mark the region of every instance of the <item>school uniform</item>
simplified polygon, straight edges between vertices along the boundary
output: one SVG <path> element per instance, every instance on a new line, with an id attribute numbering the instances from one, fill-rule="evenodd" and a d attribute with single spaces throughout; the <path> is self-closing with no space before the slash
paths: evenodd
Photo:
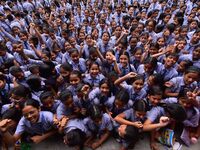
<path id="1" fill-rule="evenodd" d="M 110 108 L 112 105 L 115 99 L 115 96 L 102 96 L 101 93 L 100 88 L 96 88 L 94 89 L 89 93 L 88 97 L 91 102 L 91 104 L 99 106 L 103 106 L 101 105 L 108 107 L 106 108 Z"/>
<path id="2" fill-rule="evenodd" d="M 115 71 L 114 68 L 114 63 L 110 64 L 109 64 L 106 60 L 102 62 L 102 74 L 105 76 L 107 76 L 108 73 L 114 71 Z"/>
<path id="3" fill-rule="evenodd" d="M 72 65 L 73 70 L 76 70 L 82 72 L 80 73 L 85 73 L 86 69 L 86 66 L 85 59 L 81 58 L 79 58 L 79 62 L 78 63 L 72 62 L 74 61 L 69 61 L 69 64 Z"/>
<path id="4" fill-rule="evenodd" d="M 14 60 L 14 56 L 11 54 L 7 52 L 6 53 L 4 56 L 0 56 L 0 65 L 2 65 L 8 60 Z"/>
<path id="5" fill-rule="evenodd" d="M 87 83 L 93 87 L 99 87 L 99 83 L 106 77 L 102 74 L 100 72 L 96 77 L 92 77 L 90 74 L 86 74 L 84 79 L 83 80 L 84 83 Z"/>
<path id="6" fill-rule="evenodd" d="M 32 136 L 37 135 L 41 135 L 46 133 L 52 129 L 54 128 L 53 121 L 53 114 L 51 112 L 45 111 L 41 111 L 39 114 L 39 118 L 37 122 L 33 124 L 24 117 L 21 118 L 18 124 L 16 129 L 15 134 L 20 135 L 24 134 L 22 133 L 27 133 Z"/>
<path id="7" fill-rule="evenodd" d="M 125 67 L 123 67 L 121 63 L 118 63 L 119 70 L 121 71 L 120 77 L 121 77 L 131 72 L 136 72 L 136 70 L 133 65 L 129 64 Z"/>
<path id="8" fill-rule="evenodd" d="M 67 124 L 64 128 L 64 134 L 66 134 L 73 130 L 78 129 L 82 131 L 87 137 L 91 134 L 89 130 L 87 128 L 85 124 L 85 121 L 81 119 L 70 119 L 67 123 Z"/>
<path id="9" fill-rule="evenodd" d="M 103 134 L 104 134 L 104 131 L 107 130 L 111 132 L 113 128 L 112 122 L 110 116 L 106 113 L 105 113 L 102 115 L 101 122 L 100 124 L 93 123 L 95 122 L 91 119 L 88 119 L 86 123 L 86 125 L 88 128 L 92 133 L 97 133 L 95 134 L 98 138 L 99 137 Z"/>
<path id="10" fill-rule="evenodd" d="M 145 98 L 147 94 L 145 90 L 143 88 L 138 92 L 136 94 L 135 90 L 134 90 L 132 85 L 124 84 L 123 83 L 122 87 L 127 90 L 128 94 L 129 92 L 130 100 L 132 101 L 129 101 L 130 105 L 133 105 L 135 101 L 137 101 Z"/>
<path id="11" fill-rule="evenodd" d="M 112 44 L 110 40 L 107 44 L 104 44 L 102 40 L 100 40 L 97 44 L 101 53 L 104 55 L 108 50 L 111 50 L 114 46 L 113 42 Z"/>
<path id="12" fill-rule="evenodd" d="M 190 42 L 186 44 L 185 49 L 186 50 L 191 54 L 192 54 L 193 50 L 200 46 L 200 42 L 196 43 L 197 44 L 193 44 Z"/>
<path id="13" fill-rule="evenodd" d="M 191 141 L 188 129 L 186 128 L 194 128 L 198 126 L 199 124 L 199 110 L 195 107 L 193 107 L 189 109 L 186 109 L 187 119 L 183 121 L 184 128 L 180 138 L 181 138 L 182 141 L 188 146 L 190 146 L 191 142 L 189 141 Z"/>
<path id="14" fill-rule="evenodd" d="M 62 102 L 58 105 L 56 112 L 58 120 L 59 119 L 63 118 L 61 117 L 64 116 L 68 116 L 72 115 L 73 111 L 73 109 L 71 108 L 66 107 Z"/>
<path id="15" fill-rule="evenodd" d="M 9 94 L 10 90 L 14 88 L 14 86 L 15 85 L 11 84 L 6 83 L 4 88 L 0 89 L 0 104 L 3 103 L 1 104 L 6 104 L 10 103 L 9 96 Z"/>
<path id="16" fill-rule="evenodd" d="M 159 119 L 160 117 L 165 115 L 165 113 L 164 108 L 159 106 L 155 106 L 154 108 L 153 106 L 151 110 L 147 112 L 147 119 L 151 120 L 149 121 L 156 123 L 154 122 L 159 122 Z"/>
<path id="17" fill-rule="evenodd" d="M 43 111 L 49 111 L 53 113 L 54 115 L 56 113 L 57 109 L 61 102 L 60 100 L 54 100 L 53 106 L 49 109 L 50 108 L 45 108 L 42 104 L 41 109 Z"/>
<path id="18" fill-rule="evenodd" d="M 175 68 L 171 67 L 169 68 L 165 68 L 161 71 L 160 75 L 161 74 L 165 82 L 166 81 L 167 81 L 173 78 L 178 76 L 178 73 Z"/>
<path id="19" fill-rule="evenodd" d="M 182 90 L 187 89 L 188 90 L 192 90 L 193 91 L 197 86 L 197 82 L 196 81 L 192 83 L 189 85 L 185 85 L 184 81 L 183 77 L 184 79 L 183 75 L 182 77 L 177 77 L 173 78 L 168 82 L 172 82 L 173 84 L 172 88 L 171 86 L 170 88 L 171 92 L 178 93 Z"/>
<path id="20" fill-rule="evenodd" d="M 67 52 L 65 52 L 62 56 L 62 65 L 64 63 L 68 63 L 72 61 L 70 55 L 69 57 L 69 53 Z"/>

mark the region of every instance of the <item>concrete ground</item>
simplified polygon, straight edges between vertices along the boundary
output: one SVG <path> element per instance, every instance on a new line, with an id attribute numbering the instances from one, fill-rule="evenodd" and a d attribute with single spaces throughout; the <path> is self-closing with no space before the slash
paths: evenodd
<path id="1" fill-rule="evenodd" d="M 75 150 L 74 148 L 70 148 L 63 143 L 62 138 L 59 134 L 59 136 L 55 135 L 55 136 L 45 141 L 40 143 L 41 144 L 32 144 L 30 149 L 22 149 L 25 150 Z M 98 150 L 120 150 L 120 144 L 113 138 L 109 138 L 102 146 L 97 149 Z M 146 136 L 145 135 L 144 139 L 138 141 L 133 149 L 134 150 L 150 150 L 149 141 L 148 137 Z M 200 139 L 199 139 L 197 144 L 190 146 L 192 147 L 187 147 L 183 146 L 180 150 L 200 150 Z M 159 150 L 171 150 L 173 149 L 168 149 L 162 145 L 161 144 L 157 144 L 159 145 Z M 92 150 L 89 148 L 84 148 L 84 150 Z M 9 148 L 9 150 L 13 150 L 13 148 Z"/>
<path id="2" fill-rule="evenodd" d="M 61 137 L 54 137 L 46 141 L 45 141 L 37 145 L 31 145 L 31 150 L 46 150 L 44 149 L 53 150 L 74 150 L 74 148 L 70 148 L 63 144 L 62 139 Z M 117 142 L 116 142 L 114 138 L 109 138 L 109 140 L 96 150 L 120 150 L 120 144 Z M 136 143 L 135 148 L 134 146 L 133 150 L 150 150 L 149 142 L 148 137 L 145 137 L 145 138 Z M 183 150 L 200 150 L 200 139 L 197 144 L 193 145 L 190 147 L 189 148 L 184 146 L 180 149 Z M 167 148 L 159 144 L 159 146 L 160 150 L 167 150 Z M 84 150 L 92 150 L 89 148 L 84 148 Z"/>

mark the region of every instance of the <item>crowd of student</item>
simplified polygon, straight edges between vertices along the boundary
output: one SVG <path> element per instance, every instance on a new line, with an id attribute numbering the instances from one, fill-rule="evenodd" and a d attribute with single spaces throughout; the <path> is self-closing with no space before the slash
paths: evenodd
<path id="1" fill-rule="evenodd" d="M 112 135 L 121 145 L 122 150 L 132 148 L 145 131 L 150 133 L 150 147 L 154 150 L 159 149 L 155 143 L 162 136 L 162 132 L 172 128 L 174 134 L 172 143 L 184 144 L 188 146 L 197 142 L 200 135 L 199 115 L 200 99 L 200 0 L 194 0 L 89 0 L 85 1 L 67 0 L 0 0 L 0 7 L 0 118 L 0 137 L 2 146 L 6 149 L 7 145 L 18 145 L 24 142 L 38 143 L 57 133 L 63 135 L 65 144 L 81 149 L 85 146 L 95 149 L 101 145 Z"/>

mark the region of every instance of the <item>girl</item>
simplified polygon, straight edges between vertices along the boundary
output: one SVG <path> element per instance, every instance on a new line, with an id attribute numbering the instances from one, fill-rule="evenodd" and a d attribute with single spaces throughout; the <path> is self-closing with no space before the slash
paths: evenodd
<path id="1" fill-rule="evenodd" d="M 129 73 L 130 72 L 136 72 L 136 71 L 133 65 L 130 64 L 130 60 L 128 52 L 125 51 L 121 52 L 121 53 L 119 58 L 120 62 L 118 65 L 118 66 L 120 70 L 121 71 L 120 76 L 123 76 Z"/>
<path id="2" fill-rule="evenodd" d="M 180 77 L 180 76 L 172 78 L 171 80 L 165 83 L 166 88 L 167 87 L 165 91 L 165 95 L 169 97 L 174 97 L 178 96 L 178 94 L 181 90 L 185 90 L 192 91 L 197 87 L 197 82 L 195 81 L 198 81 L 199 75 L 199 69 L 197 67 L 193 66 L 190 67 L 185 71 L 183 76 Z"/>
<path id="3" fill-rule="evenodd" d="M 76 71 L 73 71 L 70 73 L 69 80 L 70 85 L 66 88 L 70 91 L 71 91 L 73 96 L 75 96 L 77 93 L 77 85 L 82 82 L 81 73 L 80 72 L 75 70 Z"/>
<path id="4" fill-rule="evenodd" d="M 90 92 L 88 97 L 92 104 L 94 105 L 101 106 L 99 107 L 104 108 L 104 112 L 105 111 L 110 107 L 113 102 L 115 98 L 114 95 L 113 97 L 111 92 L 110 85 L 110 81 L 106 78 L 102 80 L 99 85 L 99 88 L 96 88 Z"/>
<path id="5" fill-rule="evenodd" d="M 70 74 L 72 71 L 72 66 L 68 63 L 64 63 L 60 65 L 59 70 L 60 71 L 58 71 L 60 75 L 58 76 L 56 80 L 58 89 L 58 91 L 60 91 L 64 88 L 69 86 L 69 78 Z"/>
<path id="6" fill-rule="evenodd" d="M 130 63 L 134 65 L 132 66 L 136 67 L 134 68 L 137 69 L 141 63 L 141 61 L 143 50 L 141 47 L 135 47 L 133 51 L 131 53 L 130 59 Z"/>
<path id="7" fill-rule="evenodd" d="M 131 101 L 129 103 L 130 107 L 131 106 L 138 100 L 140 100 L 146 97 L 146 92 L 143 88 L 144 84 L 144 78 L 142 76 L 135 74 L 137 73 L 131 72 L 126 75 L 116 80 L 115 83 L 116 86 L 120 86 L 119 85 L 128 91 Z M 133 81 L 130 81 L 132 85 L 126 84 L 127 83 L 122 83 L 127 80 L 130 79 Z"/>
<path id="8" fill-rule="evenodd" d="M 102 39 L 98 44 L 99 49 L 102 55 L 103 54 L 104 55 L 107 51 L 113 48 L 114 44 L 110 42 L 110 34 L 108 32 L 104 32 L 102 35 Z"/>
<path id="9" fill-rule="evenodd" d="M 189 60 L 180 60 L 177 66 L 178 77 L 179 76 L 183 76 L 183 75 L 187 68 L 188 68 L 193 65 L 193 62 Z"/>
<path id="10" fill-rule="evenodd" d="M 67 40 L 64 44 L 64 53 L 62 59 L 62 63 L 65 63 L 71 60 L 69 55 L 69 51 L 72 47 L 68 41 Z"/>
<path id="11" fill-rule="evenodd" d="M 133 108 L 131 108 L 118 115 L 115 117 L 115 121 L 120 124 L 130 125 L 135 127 L 139 129 L 141 129 L 143 127 L 144 117 L 145 116 L 148 109 L 147 109 L 148 107 L 145 101 L 144 100 L 140 100 L 136 102 L 135 102 L 133 106 Z"/>
<path id="12" fill-rule="evenodd" d="M 52 112 L 40 111 L 40 105 L 38 101 L 32 99 L 28 99 L 30 100 L 27 100 L 23 109 L 22 110 L 23 116 L 20 120 L 17 126 L 17 128 L 14 135 L 11 135 L 7 130 L 7 126 L 4 126 L 4 128 L 0 127 L 2 132 L 2 128 L 3 130 L 3 136 L 5 140 L 6 144 L 8 144 L 12 145 L 17 141 L 20 139 L 22 139 L 22 141 L 30 142 L 39 143 L 44 140 L 56 133 L 56 131 L 54 127 L 54 118 Z M 3 120 L 7 123 L 6 124 L 10 122 L 10 120 L 6 119 L 8 120 Z"/>
<path id="13" fill-rule="evenodd" d="M 154 73 L 158 73 L 162 71 L 161 70 L 164 68 L 162 64 L 156 61 L 158 60 L 156 58 L 148 57 L 144 60 L 144 64 L 139 65 L 138 70 L 137 69 L 138 74 L 140 74 L 144 76 L 145 80 L 147 80 L 147 79 L 150 75 Z"/>
<path id="14" fill-rule="evenodd" d="M 92 37 L 90 34 L 85 37 L 85 41 L 83 47 L 82 52 L 80 52 L 81 56 L 85 59 L 88 59 L 89 57 L 90 50 L 89 52 L 90 48 L 93 46 L 93 42 Z"/>
<path id="15" fill-rule="evenodd" d="M 141 130 L 143 126 L 144 118 L 145 115 L 147 111 L 147 109 L 145 101 L 141 100 L 139 100 L 134 104 L 133 108 L 131 108 L 116 116 L 115 119 L 115 120 L 118 124 L 118 132 L 122 126 L 123 125 L 127 126 L 126 127 L 130 126 L 135 127 L 138 132 L 138 134 Z M 122 137 L 122 145 L 123 145 L 121 149 L 126 149 L 130 148 L 131 144 L 135 144 L 133 142 L 137 141 L 135 140 L 127 140 Z M 139 139 L 138 135 L 137 135 L 137 136 Z M 121 138 L 120 134 L 119 135 Z"/>
<path id="16" fill-rule="evenodd" d="M 70 54 L 71 61 L 69 61 L 69 64 L 72 65 L 73 70 L 76 70 L 82 72 L 80 73 L 85 73 L 86 69 L 85 59 L 84 61 L 84 59 L 79 57 L 80 55 L 78 49 L 74 48 L 73 48 L 69 50 L 69 56 Z"/>
<path id="17" fill-rule="evenodd" d="M 115 99 L 112 105 L 109 109 L 109 113 L 112 118 L 115 118 L 116 116 L 129 108 L 128 103 L 129 99 L 129 95 L 127 91 L 123 89 L 120 89 L 117 94 L 116 93 Z"/>
<path id="18" fill-rule="evenodd" d="M 97 48 L 97 51 L 98 55 L 102 62 L 102 72 L 104 76 L 107 76 L 107 73 L 113 71 L 114 71 L 118 74 L 120 74 L 120 71 L 118 67 L 116 59 L 114 55 L 114 52 L 112 50 L 108 50 L 105 54 L 105 59 L 99 50 L 98 46 Z M 95 46 L 96 48 L 96 43 Z"/>
<path id="19" fill-rule="evenodd" d="M 151 75 L 150 75 L 147 80 L 146 82 L 145 80 L 144 88 L 146 92 L 147 90 L 147 94 L 149 92 L 150 88 L 154 86 L 158 86 L 162 88 L 164 83 L 163 78 L 161 75 L 162 74 L 158 74 L 156 73 Z"/>
<path id="20" fill-rule="evenodd" d="M 157 42 L 156 42 L 158 46 L 158 49 L 165 48 L 166 44 L 165 46 L 165 39 L 163 37 L 159 37 L 157 40 Z"/>
<path id="21" fill-rule="evenodd" d="M 181 91 L 179 95 L 179 99 L 178 99 L 180 104 L 185 108 L 187 116 L 186 120 L 182 121 L 183 129 L 182 133 L 180 137 L 184 143 L 188 146 L 190 146 L 191 143 L 196 143 L 198 137 L 195 136 L 196 132 L 195 133 L 195 128 L 198 127 L 199 123 L 199 112 L 198 108 L 194 105 L 194 101 L 197 101 L 193 99 L 190 99 L 184 91 Z"/>
<path id="22" fill-rule="evenodd" d="M 84 146 L 84 142 L 85 142 L 87 137 L 89 137 L 90 133 L 84 123 L 84 120 L 78 119 L 72 119 L 67 122 L 67 124 L 64 129 L 64 135 L 65 133 L 64 139 L 64 143 L 66 144 L 70 147 L 74 147 L 78 150 L 82 150 Z"/>
<path id="23" fill-rule="evenodd" d="M 97 87 L 99 87 L 99 83 L 105 78 L 103 74 L 100 73 L 100 68 L 99 64 L 98 64 L 94 62 L 90 64 L 89 69 L 89 74 L 86 74 L 84 79 L 82 80 L 86 83 L 87 83 L 94 88 Z"/>
<path id="24" fill-rule="evenodd" d="M 86 124 L 89 130 L 92 132 L 93 136 L 89 142 L 88 140 L 88 147 L 89 145 L 92 149 L 96 149 L 101 145 L 108 139 L 113 128 L 111 119 L 107 113 L 103 113 L 99 107 L 97 106 L 93 106 L 89 109 L 90 111 L 90 117 L 86 122 Z"/>
<path id="25" fill-rule="evenodd" d="M 143 131 L 151 131 L 151 135 L 150 142 L 151 149 L 156 150 L 158 149 L 157 144 L 156 146 L 155 140 L 157 132 L 156 129 L 162 128 L 166 126 L 171 122 L 174 120 L 176 120 L 176 122 L 181 122 L 185 120 L 186 118 L 186 113 L 184 108 L 180 105 L 176 103 L 172 103 L 170 104 L 166 104 L 161 107 L 159 106 L 154 107 L 148 112 L 146 121 L 144 122 L 143 127 Z"/>

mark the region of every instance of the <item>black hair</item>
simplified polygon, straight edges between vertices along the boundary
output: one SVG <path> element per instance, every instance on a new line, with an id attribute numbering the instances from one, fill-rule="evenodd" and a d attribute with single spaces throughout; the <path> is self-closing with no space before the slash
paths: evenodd
<path id="1" fill-rule="evenodd" d="M 23 70 L 18 66 L 12 66 L 9 70 L 9 71 L 11 75 L 15 76 L 16 73 L 22 72 L 23 74 Z"/>
<path id="2" fill-rule="evenodd" d="M 0 74 L 0 80 L 2 81 L 6 81 L 7 78 L 6 77 L 4 74 Z"/>
<path id="3" fill-rule="evenodd" d="M 139 129 L 133 126 L 128 125 L 125 130 L 124 140 L 125 138 L 125 140 L 134 142 L 138 140 L 139 136 Z"/>
<path id="4" fill-rule="evenodd" d="M 169 104 L 164 104 L 164 106 L 163 106 L 165 110 L 170 116 L 170 118 L 172 118 L 176 120 L 177 122 L 181 122 L 185 120 L 187 117 L 186 111 L 185 110 L 180 104 L 176 103 L 167 103 Z"/>
<path id="5" fill-rule="evenodd" d="M 64 138 L 67 142 L 68 146 L 72 147 L 77 146 L 78 146 L 82 149 L 83 148 L 86 135 L 84 132 L 79 129 L 74 129 L 66 133 L 66 136 L 65 134 Z"/>
<path id="6" fill-rule="evenodd" d="M 151 64 L 154 70 L 156 68 L 157 64 L 157 59 L 153 57 L 148 57 L 144 60 L 144 64 Z"/>
<path id="7" fill-rule="evenodd" d="M 27 78 L 26 82 L 29 86 L 31 90 L 36 91 L 40 90 L 41 86 L 41 79 L 36 75 L 31 75 Z"/>
<path id="8" fill-rule="evenodd" d="M 70 93 L 72 92 L 68 90 L 65 90 L 61 91 L 59 98 L 60 99 L 62 103 L 66 102 L 68 99 L 73 97 L 72 93 Z"/>
<path id="9" fill-rule="evenodd" d="M 39 101 L 38 101 L 34 99 L 29 99 L 25 102 L 24 107 L 27 106 L 31 106 L 35 108 L 40 109 L 40 105 Z"/>
<path id="10" fill-rule="evenodd" d="M 133 108 L 135 111 L 146 112 L 148 111 L 148 107 L 146 101 L 144 100 L 139 100 L 135 102 L 133 106 Z"/>
<path id="11" fill-rule="evenodd" d="M 40 96 L 40 101 L 42 102 L 46 100 L 44 99 L 47 99 L 49 97 L 53 97 L 53 93 L 50 91 L 45 91 L 41 93 Z"/>
<path id="12" fill-rule="evenodd" d="M 121 101 L 125 104 L 127 104 L 129 100 L 130 96 L 129 98 L 129 93 L 126 91 L 128 90 L 122 89 L 118 91 L 115 97 L 115 100 L 117 100 Z"/>
<path id="13" fill-rule="evenodd" d="M 77 75 L 79 79 L 80 78 L 81 79 L 82 78 L 81 73 L 81 72 L 77 70 L 73 70 L 70 74 L 70 76 L 73 75 Z"/>
<path id="14" fill-rule="evenodd" d="M 21 111 L 14 107 L 11 108 L 5 111 L 2 115 L 2 119 L 10 119 L 18 123 L 21 118 L 22 113 L 21 112 Z"/>
<path id="15" fill-rule="evenodd" d="M 19 86 L 15 87 L 11 90 L 11 94 L 13 94 L 17 96 L 19 96 L 25 98 L 30 98 L 31 97 L 31 93 L 29 89 L 30 88 L 28 88 L 23 85 L 17 85 Z"/>
<path id="16" fill-rule="evenodd" d="M 157 86 L 153 86 L 149 89 L 149 93 L 147 94 L 152 95 L 162 95 L 163 97 L 163 91 L 161 87 Z"/>
<path id="17" fill-rule="evenodd" d="M 3 41 L 0 41 L 0 51 L 8 51 L 8 49 L 6 45 Z"/>
<path id="18" fill-rule="evenodd" d="M 72 71 L 72 66 L 68 63 L 67 62 L 62 64 L 61 64 L 60 68 L 62 68 L 66 71 Z"/>
<path id="19" fill-rule="evenodd" d="M 91 69 L 92 65 L 97 65 L 99 69 L 100 70 L 99 66 L 100 67 L 98 63 L 96 62 L 91 62 L 89 65 L 89 71 Z"/>
<path id="20" fill-rule="evenodd" d="M 102 116 L 102 112 L 100 108 L 101 107 L 99 107 L 95 105 L 91 105 L 89 109 L 88 108 L 89 112 L 88 111 L 90 118 L 91 116 L 91 119 L 101 118 Z"/>
<path id="21" fill-rule="evenodd" d="M 194 66 L 190 66 L 190 67 L 186 69 L 185 74 L 190 73 L 197 73 L 199 76 L 200 72 L 200 69 L 198 67 Z"/>
<path id="22" fill-rule="evenodd" d="M 68 50 L 70 57 L 71 55 L 71 54 L 75 52 L 79 54 L 79 53 L 78 49 L 74 48 L 70 48 L 69 51 Z"/>

